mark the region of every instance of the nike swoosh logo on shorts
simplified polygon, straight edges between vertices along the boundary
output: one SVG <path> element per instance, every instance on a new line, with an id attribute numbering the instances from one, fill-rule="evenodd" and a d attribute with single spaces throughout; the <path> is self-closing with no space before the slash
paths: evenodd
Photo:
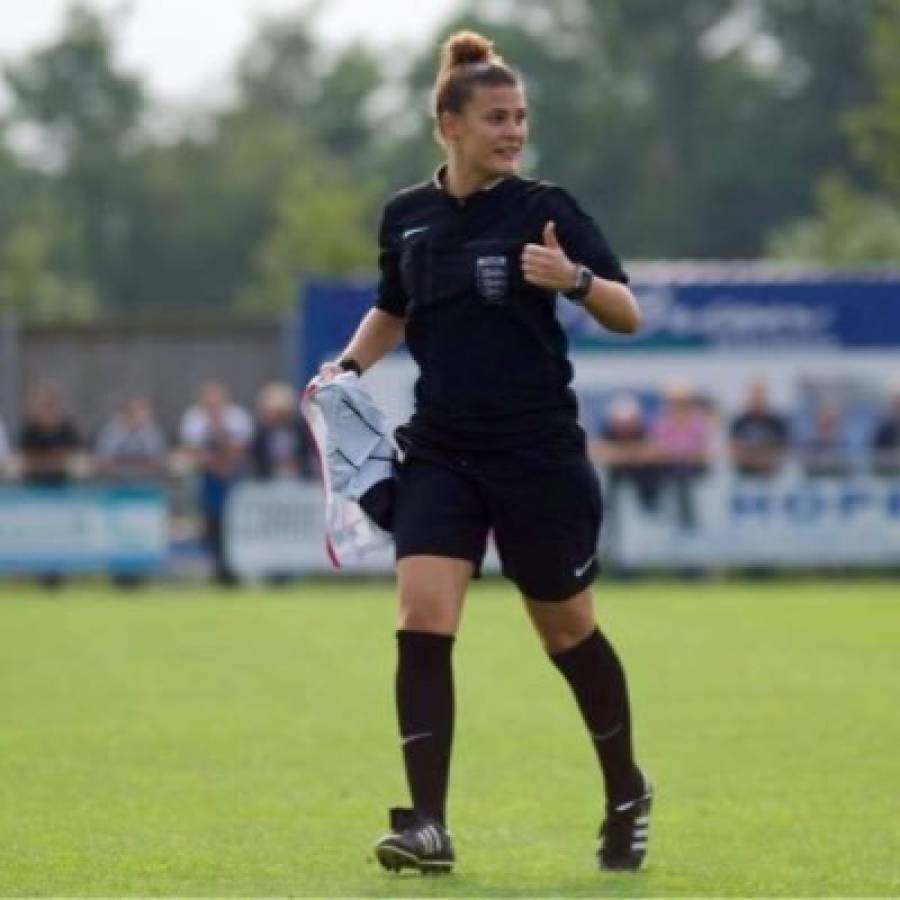
<path id="1" fill-rule="evenodd" d="M 405 239 L 414 235 L 421 232 L 428 230 L 429 226 L 426 225 L 407 229 L 403 232 L 401 238 Z"/>
<path id="2" fill-rule="evenodd" d="M 588 569 L 595 560 L 595 555 L 592 555 L 584 564 L 583 566 L 577 567 L 574 571 L 575 577 L 581 577 Z"/>

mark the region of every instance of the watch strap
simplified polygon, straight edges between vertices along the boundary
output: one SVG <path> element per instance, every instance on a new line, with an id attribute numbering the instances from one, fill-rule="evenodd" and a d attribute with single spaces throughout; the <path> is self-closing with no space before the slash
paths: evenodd
<path id="1" fill-rule="evenodd" d="M 568 291 L 564 292 L 564 296 L 568 299 L 582 306 L 593 285 L 594 273 L 586 266 L 578 264 L 576 271 L 575 286 Z"/>

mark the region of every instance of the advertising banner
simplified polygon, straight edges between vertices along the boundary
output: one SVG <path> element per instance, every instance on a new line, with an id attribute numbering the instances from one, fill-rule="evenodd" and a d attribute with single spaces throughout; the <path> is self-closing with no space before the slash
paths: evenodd
<path id="1" fill-rule="evenodd" d="M 686 487 L 690 519 L 685 521 L 685 506 L 676 493 L 678 485 L 662 483 L 654 503 L 626 483 L 617 485 L 614 498 L 607 489 L 608 509 L 606 551 L 616 564 L 625 568 L 706 569 L 745 567 L 800 568 L 900 567 L 900 477 L 809 478 L 794 469 L 774 478 L 741 477 L 725 471 L 698 478 Z"/>
<path id="2" fill-rule="evenodd" d="M 242 578 L 257 579 L 281 575 L 324 574 L 335 572 L 325 548 L 325 510 L 323 489 L 318 483 L 284 479 L 272 481 L 249 481 L 239 484 L 229 495 L 226 507 L 225 528 L 226 552 L 231 566 Z M 393 568 L 393 548 L 389 547 L 348 568 L 349 573 L 390 573 Z"/>
<path id="3" fill-rule="evenodd" d="M 167 560 L 168 513 L 165 493 L 157 487 L 113 487 L 71 486 L 55 488 L 1 486 L 0 491 L 0 572 L 31 573 L 99 572 L 150 573 L 161 569 Z"/>
<path id="4" fill-rule="evenodd" d="M 900 272 L 836 273 L 739 264 L 650 264 L 632 267 L 633 285 L 643 311 L 642 329 L 634 336 L 609 334 L 576 305 L 558 299 L 556 311 L 568 335 L 582 425 L 598 467 L 603 465 L 602 441 L 615 404 L 636 407 L 650 442 L 666 406 L 666 395 L 678 383 L 707 420 L 708 470 L 689 488 L 697 518 L 688 527 L 670 512 L 682 502 L 663 489 L 659 509 L 647 509 L 626 487 L 605 525 L 605 550 L 623 564 L 634 567 L 771 565 L 781 567 L 895 565 L 900 561 L 896 480 L 876 473 L 873 458 L 877 434 L 900 404 Z M 754 482 L 741 478 L 732 467 L 731 428 L 745 411 L 754 385 L 764 390 L 771 411 L 783 422 L 786 434 L 785 463 L 771 479 Z M 312 369 L 341 347 L 372 300 L 373 286 L 351 285 L 342 300 L 342 285 L 314 285 L 306 298 L 303 334 Z M 416 368 L 403 351 L 388 356 L 366 374 L 364 383 L 395 426 L 411 416 Z M 840 478 L 808 477 L 802 460 L 824 441 L 833 442 L 844 463 Z"/>
<path id="5" fill-rule="evenodd" d="M 334 568 L 325 547 L 325 516 L 324 493 L 321 485 L 314 482 L 277 480 L 273 481 L 247 481 L 237 486 L 229 495 L 226 507 L 225 530 L 226 550 L 230 564 L 236 573 L 244 579 L 255 580 L 281 576 L 342 574 L 347 575 L 388 575 L 394 571 L 394 543 L 340 569 Z M 499 560 L 492 546 L 488 552 L 483 569 L 488 574 L 499 573 Z"/>

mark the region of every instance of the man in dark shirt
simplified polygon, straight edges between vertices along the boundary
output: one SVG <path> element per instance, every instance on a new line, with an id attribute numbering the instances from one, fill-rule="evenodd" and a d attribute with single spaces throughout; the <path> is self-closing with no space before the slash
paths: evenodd
<path id="1" fill-rule="evenodd" d="M 34 388 L 29 397 L 19 441 L 23 467 L 23 480 L 31 484 L 47 486 L 62 485 L 70 480 L 72 464 L 81 445 L 81 440 L 73 422 L 65 415 L 60 396 L 54 387 L 48 384 L 40 384 Z"/>
<path id="2" fill-rule="evenodd" d="M 810 432 L 801 443 L 798 449 L 805 474 L 812 477 L 834 478 L 849 475 L 852 466 L 851 453 L 844 407 L 826 397 L 819 401 L 813 413 Z"/>
<path id="3" fill-rule="evenodd" d="M 81 440 L 73 422 L 66 416 L 59 393 L 51 384 L 41 383 L 33 388 L 27 400 L 25 414 L 18 444 L 22 459 L 22 478 L 26 483 L 43 488 L 59 488 L 70 481 L 74 462 L 81 445 Z M 49 571 L 39 576 L 39 580 L 46 588 L 57 588 L 63 583 L 63 575 L 58 572 Z"/>
<path id="4" fill-rule="evenodd" d="M 610 402 L 601 434 L 592 440 L 590 446 L 591 455 L 607 471 L 609 508 L 614 516 L 620 487 L 627 484 L 631 485 L 641 506 L 648 511 L 654 511 L 657 506 L 660 486 L 659 467 L 652 454 L 648 431 L 643 418 L 639 402 L 630 394 L 619 394 Z"/>
<path id="5" fill-rule="evenodd" d="M 900 472 L 900 384 L 893 389 L 890 407 L 887 416 L 880 421 L 876 428 L 872 443 L 874 470 L 880 474 L 893 475 Z"/>
<path id="6" fill-rule="evenodd" d="M 769 477 L 775 475 L 780 468 L 785 456 L 788 444 L 788 427 L 785 418 L 771 410 L 766 386 L 761 382 L 755 382 L 749 388 L 744 412 L 735 418 L 730 429 L 732 462 L 739 473 L 746 476 Z"/>
<path id="7" fill-rule="evenodd" d="M 250 457 L 253 473 L 257 478 L 267 479 L 284 478 L 311 478 L 314 470 L 314 453 L 303 422 L 300 416 L 294 389 L 286 383 L 273 382 L 264 385 L 257 396 L 255 425 L 250 450 Z"/>

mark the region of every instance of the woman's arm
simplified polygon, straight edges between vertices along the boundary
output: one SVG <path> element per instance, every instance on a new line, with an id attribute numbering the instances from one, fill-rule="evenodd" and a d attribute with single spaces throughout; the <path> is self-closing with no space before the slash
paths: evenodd
<path id="1" fill-rule="evenodd" d="M 641 317 L 639 307 L 630 289 L 622 283 L 601 278 L 595 275 L 589 292 L 582 302 L 585 309 L 595 321 L 612 331 L 620 333 L 633 333 L 639 328 Z"/>
<path id="2" fill-rule="evenodd" d="M 340 364 L 341 360 L 351 360 L 357 364 L 363 373 L 399 344 L 404 339 L 406 320 L 377 308 L 372 308 L 363 318 L 349 343 L 336 361 L 325 363 L 320 369 L 320 376 L 334 376 L 343 370 Z"/>
<path id="3" fill-rule="evenodd" d="M 567 257 L 556 236 L 555 225 L 552 221 L 546 224 L 543 233 L 543 244 L 527 244 L 521 258 L 525 278 L 530 284 L 560 293 L 572 290 L 576 285 L 578 265 Z M 623 333 L 634 333 L 640 325 L 640 312 L 637 302 L 627 285 L 594 275 L 589 291 L 581 302 L 587 312 L 600 324 L 612 331 Z"/>

